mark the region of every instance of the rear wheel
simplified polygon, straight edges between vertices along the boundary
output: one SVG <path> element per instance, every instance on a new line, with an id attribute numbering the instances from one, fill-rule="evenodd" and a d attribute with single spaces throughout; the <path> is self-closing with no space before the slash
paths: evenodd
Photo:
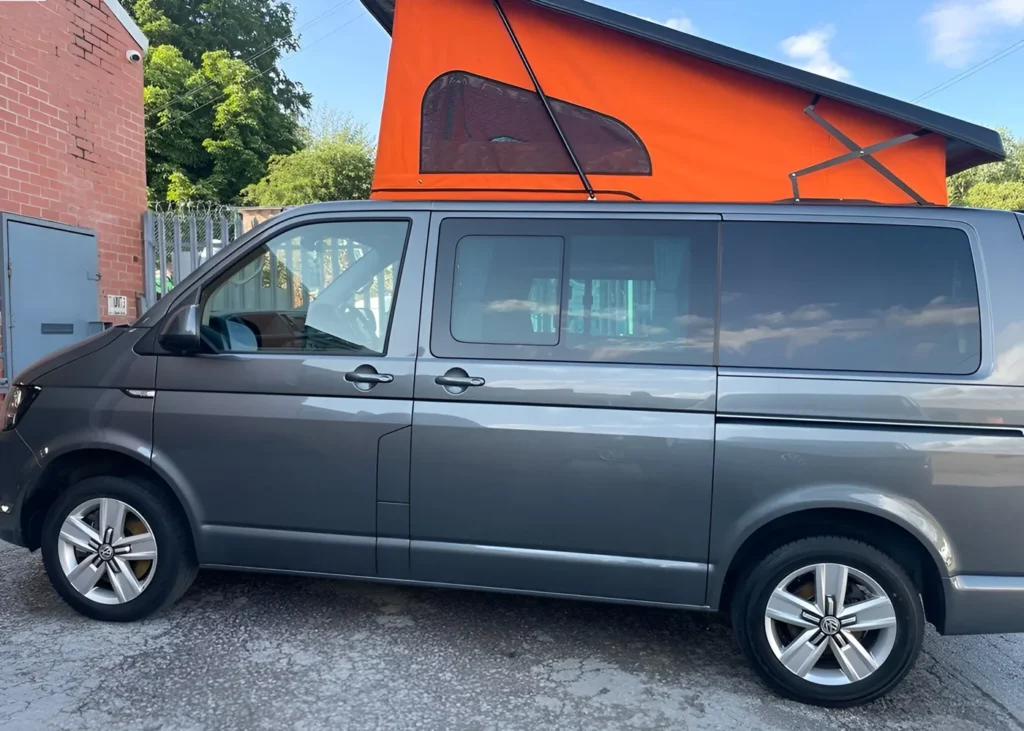
<path id="1" fill-rule="evenodd" d="M 42 552 L 47 573 L 56 590 L 67 603 L 84 615 L 104 621 L 133 621 L 153 614 L 179 598 L 188 588 L 196 574 L 196 560 L 190 533 L 176 506 L 157 487 L 139 478 L 93 477 L 76 484 L 63 493 L 49 510 L 43 527 Z"/>
<path id="2" fill-rule="evenodd" d="M 885 554 L 864 543 L 843 537 L 826 536 L 797 541 L 783 546 L 745 572 L 732 606 L 733 622 L 742 649 L 763 679 L 778 693 L 802 702 L 833 707 L 854 705 L 876 699 L 896 686 L 911 668 L 921 649 L 925 619 L 919 591 L 902 567 Z"/>

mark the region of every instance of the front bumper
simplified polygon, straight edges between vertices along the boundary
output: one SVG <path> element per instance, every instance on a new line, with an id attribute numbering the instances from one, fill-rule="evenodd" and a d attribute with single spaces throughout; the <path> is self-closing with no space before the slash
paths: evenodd
<path id="1" fill-rule="evenodd" d="M 962 575 L 945 579 L 945 619 L 942 630 L 944 635 L 1024 633 L 1024 576 L 996 576 Z"/>
<path id="2" fill-rule="evenodd" d="M 0 540 L 24 547 L 21 529 L 21 518 L 24 498 L 33 479 L 38 475 L 39 467 L 33 453 L 16 431 L 0 432 Z"/>

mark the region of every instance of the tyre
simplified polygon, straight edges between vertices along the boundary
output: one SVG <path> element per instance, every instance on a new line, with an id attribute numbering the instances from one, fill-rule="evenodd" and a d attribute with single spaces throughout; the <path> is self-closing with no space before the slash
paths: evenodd
<path id="1" fill-rule="evenodd" d="M 176 601 L 190 586 L 198 570 L 191 533 L 177 506 L 157 487 L 142 479 L 101 476 L 85 479 L 62 493 L 48 511 L 43 527 L 41 550 L 45 568 L 56 591 L 68 604 L 83 615 L 103 621 L 128 622 L 147 617 Z"/>
<path id="2" fill-rule="evenodd" d="M 925 618 L 920 593 L 903 568 L 884 553 L 864 543 L 843 537 L 826 536 L 800 540 L 783 546 L 753 566 L 742 577 L 732 604 L 732 621 L 743 652 L 764 681 L 779 694 L 804 703 L 832 707 L 852 706 L 876 699 L 895 687 L 912 668 L 922 646 Z"/>

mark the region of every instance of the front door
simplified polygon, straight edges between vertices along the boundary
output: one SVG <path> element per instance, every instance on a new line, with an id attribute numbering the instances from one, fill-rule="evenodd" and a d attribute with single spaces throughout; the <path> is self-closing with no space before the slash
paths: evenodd
<path id="1" fill-rule="evenodd" d="M 432 301 L 424 304 L 413 416 L 410 501 L 410 563 L 413 579 L 583 596 L 688 604 L 704 603 L 712 478 L 716 376 L 713 366 L 717 217 L 513 219 L 455 216 L 433 222 L 428 262 L 436 265 Z"/>
<path id="2" fill-rule="evenodd" d="M 391 214 L 363 219 L 325 214 L 273 226 L 224 273 L 201 289 L 203 355 L 159 357 L 157 376 L 154 461 L 192 493 L 200 524 L 199 559 L 204 564 L 358 575 L 375 575 L 378 495 L 400 495 L 409 478 L 393 465 L 407 464 L 426 213 Z M 378 480 L 378 463 L 389 465 Z M 413 279 L 399 288 L 399 276 Z"/>

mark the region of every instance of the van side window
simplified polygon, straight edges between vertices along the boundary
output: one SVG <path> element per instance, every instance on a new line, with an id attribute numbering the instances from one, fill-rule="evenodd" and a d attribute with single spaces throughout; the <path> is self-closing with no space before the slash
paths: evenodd
<path id="1" fill-rule="evenodd" d="M 713 356 L 715 275 L 717 248 L 716 224 L 710 221 L 544 220 L 448 219 L 442 225 L 431 344 L 436 356 L 506 359 L 532 359 L 549 361 L 711 365 Z"/>
<path id="2" fill-rule="evenodd" d="M 721 314 L 719 360 L 721 366 L 966 375 L 980 368 L 981 348 L 978 288 L 968 235 L 957 229 L 908 225 L 764 222 L 726 222 L 723 234 Z"/>
<path id="3" fill-rule="evenodd" d="M 564 241 L 560 237 L 466 236 L 457 243 L 451 326 L 451 334 L 456 340 L 466 343 L 481 343 L 539 345 L 555 345 L 558 341 L 559 290 Z"/>
<path id="4" fill-rule="evenodd" d="M 587 354 L 584 359 L 644 363 L 711 365 L 714 331 L 714 299 L 715 245 L 713 224 L 683 222 L 661 232 L 644 233 L 645 224 L 641 223 L 634 231 L 617 234 L 580 234 L 572 237 L 568 262 L 570 289 L 565 348 L 571 353 Z"/>
<path id="5" fill-rule="evenodd" d="M 383 355 L 386 349 L 392 306 L 409 227 L 408 221 L 348 221 L 310 224 L 294 228 L 261 245 L 204 293 L 201 335 L 206 346 L 213 351 L 267 351 L 271 352 L 312 351 L 350 355 Z"/>

